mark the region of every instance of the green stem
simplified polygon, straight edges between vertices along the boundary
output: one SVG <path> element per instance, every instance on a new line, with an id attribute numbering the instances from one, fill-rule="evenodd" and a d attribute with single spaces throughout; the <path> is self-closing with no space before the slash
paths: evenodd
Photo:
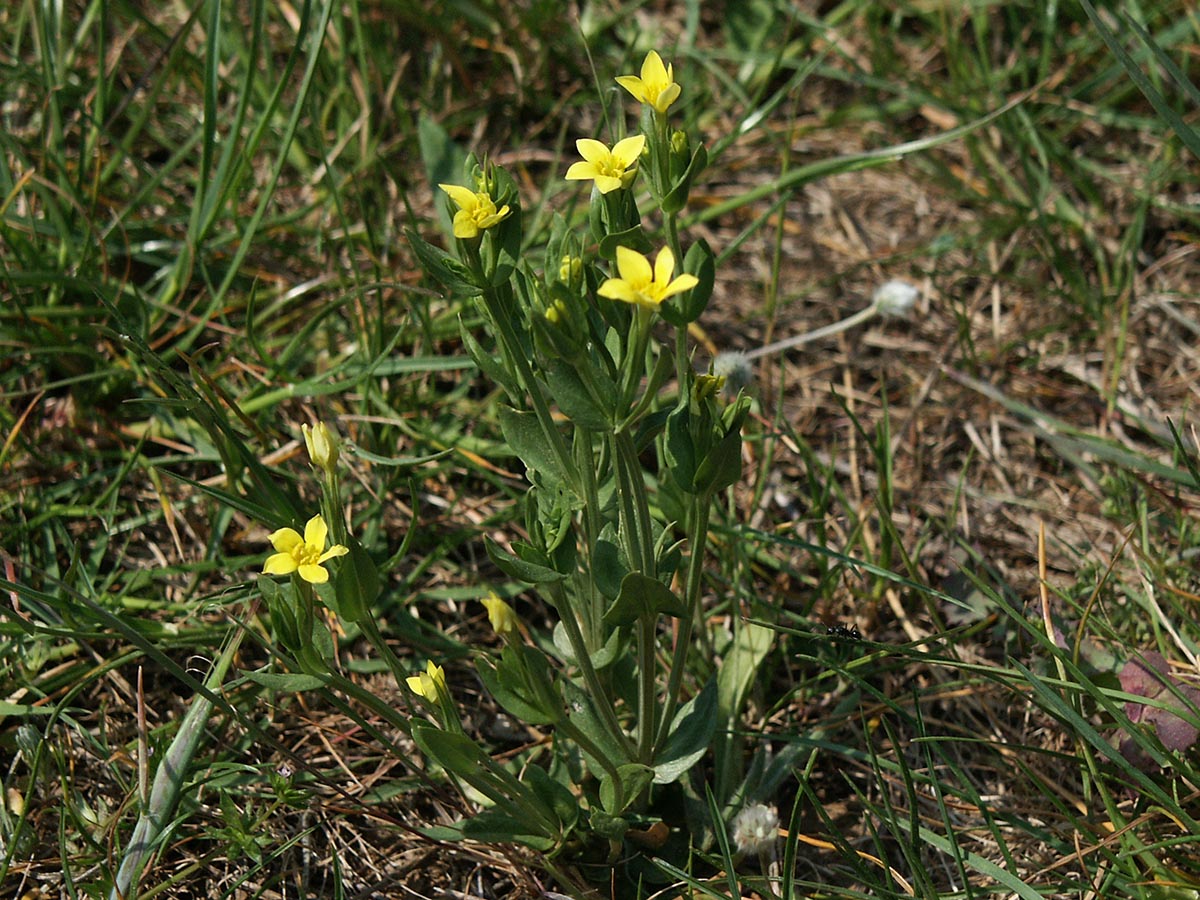
<path id="1" fill-rule="evenodd" d="M 700 592 L 711 502 L 711 496 L 706 492 L 692 497 L 689 511 L 690 536 L 689 541 L 691 549 L 686 577 L 684 603 L 690 613 L 681 619 L 672 656 L 667 689 L 664 698 L 664 713 L 655 742 L 655 750 L 661 747 L 669 735 L 669 728 L 677 707 L 687 657 L 695 624 L 700 615 Z"/>
<path id="2" fill-rule="evenodd" d="M 588 691 L 604 724 L 617 744 L 633 759 L 632 746 L 620 725 L 611 701 L 600 680 L 581 632 L 576 612 L 571 605 L 566 592 L 558 582 L 548 586 L 558 612 Z"/>

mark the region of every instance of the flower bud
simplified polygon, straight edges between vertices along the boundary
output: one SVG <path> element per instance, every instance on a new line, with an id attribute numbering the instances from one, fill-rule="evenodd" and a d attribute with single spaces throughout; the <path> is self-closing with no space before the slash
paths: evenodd
<path id="1" fill-rule="evenodd" d="M 338 443 L 335 436 L 322 421 L 310 428 L 306 423 L 301 426 L 302 432 L 310 459 L 314 466 L 332 474 L 336 466 L 339 454 Z"/>
<path id="2" fill-rule="evenodd" d="M 572 288 L 577 288 L 582 284 L 583 266 L 582 258 L 565 255 L 561 260 L 559 272 L 559 281 Z"/>
<path id="3" fill-rule="evenodd" d="M 691 161 L 691 152 L 690 141 L 687 133 L 681 130 L 676 130 L 671 134 L 669 146 L 669 167 L 670 177 L 673 184 L 685 174 Z"/>
<path id="4" fill-rule="evenodd" d="M 502 637 L 512 634 L 516 629 L 518 620 L 514 609 L 497 595 L 492 593 L 480 601 L 486 608 L 489 621 L 494 631 Z"/>
<path id="5" fill-rule="evenodd" d="M 448 690 L 443 669 L 429 660 L 425 671 L 406 679 L 407 686 L 415 693 L 436 705 L 440 704 L 441 697 L 448 694 Z"/>

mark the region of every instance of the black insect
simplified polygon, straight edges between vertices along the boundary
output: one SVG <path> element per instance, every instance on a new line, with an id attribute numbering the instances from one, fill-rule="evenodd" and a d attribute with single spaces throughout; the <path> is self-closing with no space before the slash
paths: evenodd
<path id="1" fill-rule="evenodd" d="M 862 636 L 856 624 L 852 625 L 848 628 L 843 625 L 839 624 L 827 628 L 827 635 L 834 637 L 857 641 L 861 640 Z"/>

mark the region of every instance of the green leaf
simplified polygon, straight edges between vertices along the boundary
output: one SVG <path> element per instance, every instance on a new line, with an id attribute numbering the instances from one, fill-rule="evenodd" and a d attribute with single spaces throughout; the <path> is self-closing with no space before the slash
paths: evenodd
<path id="1" fill-rule="evenodd" d="M 589 654 L 589 658 L 592 666 L 595 670 L 599 671 L 605 668 L 621 657 L 624 643 L 622 630 L 614 629 L 610 633 L 603 646 L 598 650 Z M 558 654 L 563 661 L 570 665 L 576 664 L 577 660 L 567 634 L 565 626 L 560 621 L 555 627 L 553 633 L 553 642 Z"/>
<path id="2" fill-rule="evenodd" d="M 553 691 L 549 667 L 540 651 L 519 647 L 506 646 L 499 661 L 495 663 L 481 656 L 476 667 L 482 681 L 490 694 L 504 709 L 522 722 L 533 725 L 548 725 L 556 723 L 565 716 L 565 709 L 547 709 L 541 698 L 542 694 L 529 683 L 533 679 L 543 679 L 549 693 Z"/>
<path id="3" fill-rule="evenodd" d="M 451 138 L 447 131 L 435 120 L 427 114 L 419 115 L 417 131 L 418 145 L 428 184 L 434 186 L 439 197 L 445 196 L 436 186 L 443 183 L 462 184 L 468 156 Z M 444 203 L 434 203 L 438 210 L 440 226 L 448 237 L 452 236 L 452 223 Z"/>
<path id="4" fill-rule="evenodd" d="M 661 614 L 680 618 L 688 613 L 683 603 L 667 585 L 656 579 L 637 572 L 631 572 L 623 579 L 619 596 L 603 617 L 604 624 L 610 627 L 618 627 L 631 624 L 640 619 L 653 619 Z"/>
<path id="5" fill-rule="evenodd" d="M 523 817 L 517 817 L 495 810 L 485 810 L 459 823 L 464 837 L 469 839 L 486 843 L 518 843 L 532 848 L 540 852 L 547 852 L 553 849 L 558 842 L 555 837 L 551 837 L 531 828 L 532 822 Z"/>
<path id="6" fill-rule="evenodd" d="M 599 254 L 606 259 L 615 260 L 617 247 L 626 247 L 644 254 L 653 249 L 640 224 L 635 226 L 615 233 L 607 234 L 599 243 Z"/>
<path id="7" fill-rule="evenodd" d="M 622 582 L 629 571 L 627 566 L 622 562 L 618 545 L 609 537 L 603 536 L 596 541 L 592 557 L 592 576 L 597 587 L 603 596 L 614 601 L 619 596 Z"/>
<path id="8" fill-rule="evenodd" d="M 654 770 L 650 767 L 635 762 L 617 767 L 617 774 L 620 778 L 624 797 L 623 803 L 617 809 L 616 787 L 611 775 L 607 773 L 601 778 L 599 792 L 601 803 L 605 811 L 615 816 L 620 815 L 654 779 Z"/>
<path id="9" fill-rule="evenodd" d="M 742 444 L 741 423 L 744 413 L 716 444 L 709 451 L 697 469 L 695 480 L 696 491 L 700 493 L 719 491 L 735 483 L 741 478 L 742 470 L 741 448 Z"/>
<path id="10" fill-rule="evenodd" d="M 547 566 L 529 562 L 505 550 L 490 537 L 485 536 L 485 547 L 490 559 L 508 576 L 524 582 L 536 584 L 557 582 L 563 579 L 564 575 Z"/>
<path id="11" fill-rule="evenodd" d="M 505 367 L 499 358 L 494 357 L 481 346 L 460 318 L 459 323 L 460 336 L 473 362 L 490 380 L 501 387 L 513 403 L 519 401 L 524 395 L 517 382 Z"/>
<path id="12" fill-rule="evenodd" d="M 715 680 L 710 680 L 701 693 L 685 704 L 677 711 L 669 730 L 667 740 L 655 758 L 654 771 L 654 784 L 672 784 L 702 757 L 711 743 L 717 724 L 717 693 Z"/>
<path id="13" fill-rule="evenodd" d="M 456 258 L 447 252 L 425 241 L 416 232 L 408 229 L 405 234 L 411 246 L 425 270 L 438 281 L 453 295 L 466 297 L 475 296 L 481 293 L 481 288 L 476 282 L 469 269 Z"/>
<path id="14" fill-rule="evenodd" d="M 696 147 L 687 169 L 663 199 L 661 206 L 663 213 L 677 213 L 686 206 L 692 181 L 708 165 L 708 157 L 705 145 L 701 144 Z"/>
<path id="15" fill-rule="evenodd" d="M 567 477 L 551 447 L 551 438 L 545 432 L 537 415 L 532 412 L 522 412 L 507 406 L 500 406 L 499 413 L 501 429 L 507 443 L 526 466 L 542 475 L 544 480 L 560 485 L 567 484 Z"/>
<path id="16" fill-rule="evenodd" d="M 593 809 L 589 814 L 589 825 L 591 830 L 600 837 L 612 841 L 616 841 L 622 839 L 631 826 L 626 819 L 606 813 L 601 810 Z"/>
<path id="17" fill-rule="evenodd" d="M 341 560 L 334 583 L 334 594 L 338 615 L 345 621 L 357 623 L 371 615 L 371 606 L 382 591 L 378 570 L 373 560 L 353 535 L 347 535 L 348 554 Z"/>
<path id="18" fill-rule="evenodd" d="M 752 621 L 744 621 L 739 624 L 737 633 L 717 675 L 718 710 L 723 720 L 728 721 L 738 713 L 759 669 L 773 645 L 774 630 Z"/>
<path id="19" fill-rule="evenodd" d="M 696 468 L 696 455 L 694 442 L 690 429 L 690 412 L 687 403 L 683 402 L 667 417 L 666 430 L 666 439 L 664 443 L 664 459 L 666 467 L 675 483 L 683 490 L 690 493 L 694 491 Z"/>
<path id="20" fill-rule="evenodd" d="M 298 693 L 317 689 L 327 685 L 330 679 L 312 674 L 300 673 L 278 673 L 262 671 L 254 671 L 244 673 L 247 679 L 275 691 L 290 692 Z"/>
<path id="21" fill-rule="evenodd" d="M 612 428 L 613 412 L 611 408 L 606 410 L 599 405 L 575 369 L 562 360 L 552 360 L 546 370 L 546 382 L 552 397 L 564 415 L 579 427 L 593 431 L 606 431 Z M 615 400 L 615 390 L 607 399 Z"/>
<path id="22" fill-rule="evenodd" d="M 566 786 L 556 780 L 540 766 L 532 765 L 524 769 L 524 778 L 537 796 L 557 817 L 561 825 L 560 835 L 564 836 L 577 824 L 580 814 L 580 803 Z"/>
<path id="23" fill-rule="evenodd" d="M 571 722 L 590 739 L 598 751 L 603 754 L 606 765 L 601 765 L 599 761 L 591 759 L 590 754 L 584 752 L 585 758 L 589 759 L 589 766 L 595 771 L 610 768 L 615 768 L 634 761 L 632 757 L 633 747 L 623 748 L 602 723 L 590 695 L 567 679 L 562 684 Z"/>

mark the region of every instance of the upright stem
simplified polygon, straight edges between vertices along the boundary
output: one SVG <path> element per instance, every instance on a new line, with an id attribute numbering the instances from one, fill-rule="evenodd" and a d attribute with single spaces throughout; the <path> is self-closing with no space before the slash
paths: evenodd
<path id="1" fill-rule="evenodd" d="M 583 638 L 576 613 L 569 600 L 567 593 L 558 582 L 548 586 L 553 599 L 585 683 L 603 722 L 618 745 L 633 759 L 632 748 L 628 739 L 621 727 L 608 694 L 601 683 L 597 671 L 592 663 L 588 647 Z"/>
<path id="2" fill-rule="evenodd" d="M 701 613 L 699 600 L 711 500 L 710 493 L 693 495 L 689 508 L 689 519 L 690 529 L 689 540 L 691 552 L 689 557 L 685 585 L 684 605 L 690 612 L 681 619 L 673 652 L 666 693 L 664 697 L 663 717 L 659 725 L 655 745 L 655 750 L 662 746 L 669 735 L 669 728 L 675 714 L 694 626 Z"/>

